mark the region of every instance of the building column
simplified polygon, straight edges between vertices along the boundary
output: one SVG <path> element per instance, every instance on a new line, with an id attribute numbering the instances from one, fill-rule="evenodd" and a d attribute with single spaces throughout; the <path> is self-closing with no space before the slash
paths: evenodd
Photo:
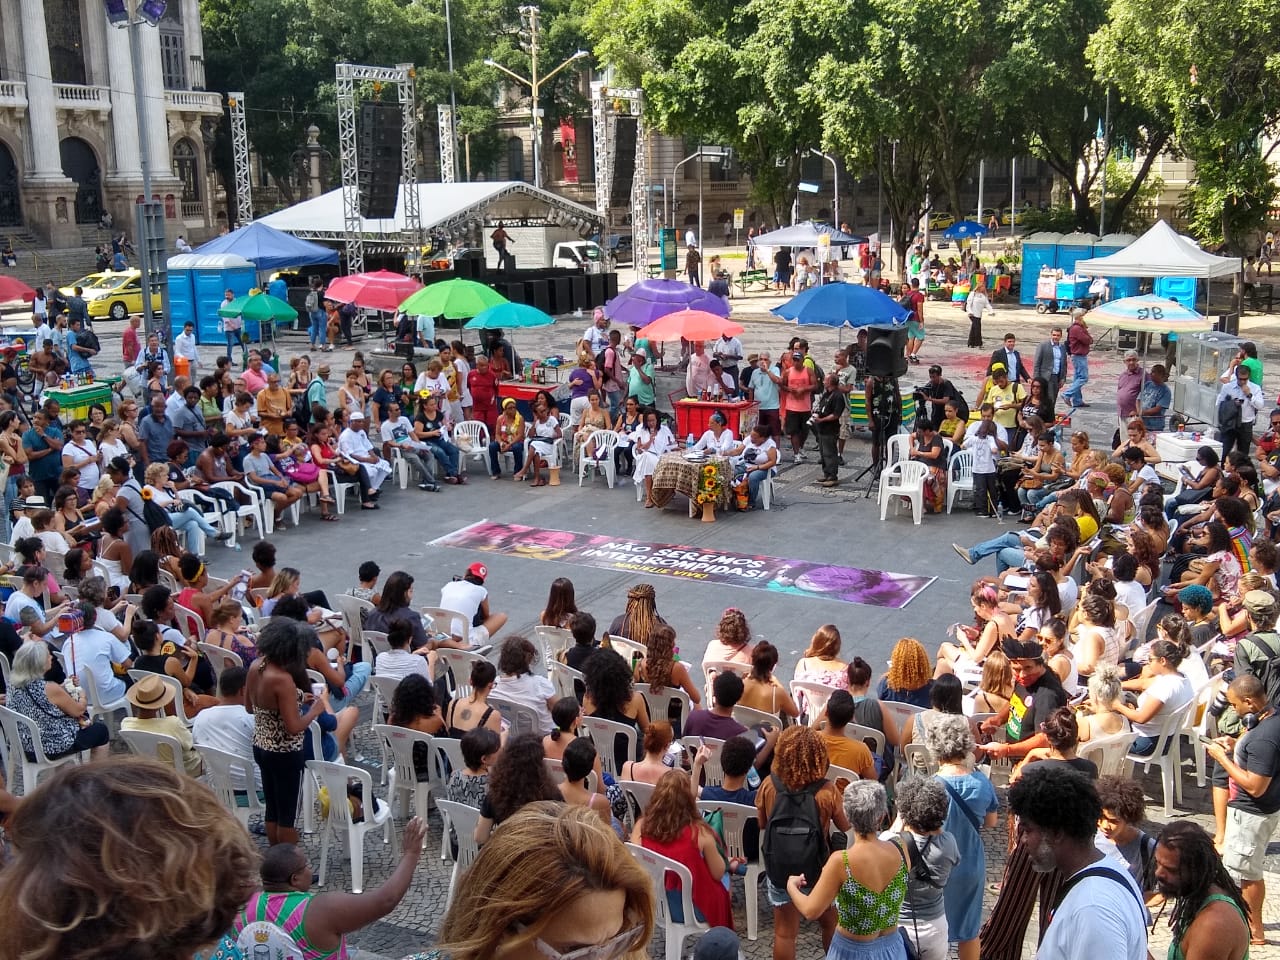
<path id="1" fill-rule="evenodd" d="M 126 28 L 108 27 L 106 31 L 107 59 L 111 92 L 111 108 L 110 119 L 114 159 L 113 169 L 107 179 L 114 182 L 126 180 L 140 184 L 142 176 L 138 133 L 134 100 L 134 87 L 131 68 L 128 32 Z"/>
<path id="2" fill-rule="evenodd" d="M 55 100 L 43 6 L 42 0 L 21 0 L 21 30 L 27 102 L 27 118 L 30 135 L 30 162 L 26 179 L 30 181 L 48 181 L 65 184 L 66 180 L 61 169 Z"/>
<path id="3" fill-rule="evenodd" d="M 165 106 L 163 69 L 158 29 L 148 25 L 140 28 L 140 47 L 142 55 L 142 73 L 144 90 L 148 93 L 145 101 L 149 144 L 145 146 L 149 151 L 153 184 L 156 193 L 163 195 L 166 191 L 159 189 L 158 181 L 166 181 L 170 190 L 174 179 L 169 144 L 167 115 Z"/>

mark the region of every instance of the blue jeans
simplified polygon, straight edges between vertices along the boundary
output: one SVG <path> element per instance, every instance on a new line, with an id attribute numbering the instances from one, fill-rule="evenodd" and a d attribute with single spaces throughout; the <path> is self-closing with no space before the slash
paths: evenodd
<path id="1" fill-rule="evenodd" d="M 1026 494 L 1026 501 L 1032 509 L 1038 511 L 1056 503 L 1058 499 L 1058 495 L 1060 491 L 1047 491 L 1043 489 L 1036 490 L 1020 491 L 1020 496 L 1024 491 Z"/>
<path id="2" fill-rule="evenodd" d="M 1062 392 L 1062 396 L 1066 398 L 1071 406 L 1077 406 L 1084 402 L 1082 393 L 1084 385 L 1089 381 L 1088 356 L 1071 355 L 1073 378 L 1069 386 Z"/>
<path id="3" fill-rule="evenodd" d="M 968 553 L 971 560 L 975 562 L 987 556 L 997 555 L 997 575 L 1007 569 L 1025 564 L 1025 549 L 1018 534 L 1011 531 L 994 538 L 983 542 L 969 548 Z"/>
<path id="4" fill-rule="evenodd" d="M 767 477 L 771 475 L 771 471 L 753 470 L 747 475 L 748 481 L 748 499 L 749 505 L 754 507 L 757 504 L 759 489 L 761 485 Z"/>
<path id="5" fill-rule="evenodd" d="M 206 536 L 215 536 L 219 533 L 218 529 L 206 521 L 200 511 L 193 507 L 188 506 L 185 510 L 178 512 L 170 512 L 170 522 L 176 531 L 187 533 L 193 525 L 201 530 Z"/>
<path id="6" fill-rule="evenodd" d="M 497 441 L 491 441 L 488 448 L 491 474 L 495 476 L 501 476 L 501 456 L 500 447 Z M 524 460 L 524 451 L 522 443 L 516 443 L 510 447 L 509 451 L 513 457 L 514 471 L 518 473 L 522 468 Z"/>
<path id="7" fill-rule="evenodd" d="M 346 681 L 346 696 L 338 697 L 330 696 L 330 710 L 335 714 L 354 701 L 367 684 L 372 671 L 371 665 L 366 662 L 353 664 L 352 674 Z"/>
<path id="8" fill-rule="evenodd" d="M 309 323 L 308 334 L 311 348 L 316 349 L 318 345 L 324 344 L 326 340 L 327 314 L 322 310 L 315 310 L 309 316 Z"/>
<path id="9" fill-rule="evenodd" d="M 460 450 L 449 441 L 441 439 L 427 440 L 426 442 L 437 459 L 445 469 L 447 477 L 457 477 L 460 469 Z"/>

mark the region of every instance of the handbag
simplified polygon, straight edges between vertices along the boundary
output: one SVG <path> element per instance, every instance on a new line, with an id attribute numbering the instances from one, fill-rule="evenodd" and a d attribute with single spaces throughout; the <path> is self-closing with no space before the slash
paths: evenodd
<path id="1" fill-rule="evenodd" d="M 319 468 L 312 462 L 296 462 L 284 470 L 285 475 L 291 480 L 301 484 L 309 484 L 317 481 L 319 476 Z"/>
<path id="2" fill-rule="evenodd" d="M 349 476 L 353 476 L 359 473 L 360 465 L 352 461 L 344 459 L 335 460 L 335 466 L 343 473 Z"/>

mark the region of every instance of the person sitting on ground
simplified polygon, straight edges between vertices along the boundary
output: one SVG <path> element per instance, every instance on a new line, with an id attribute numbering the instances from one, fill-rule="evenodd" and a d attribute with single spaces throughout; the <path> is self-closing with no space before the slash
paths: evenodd
<path id="1" fill-rule="evenodd" d="M 501 738 L 486 727 L 477 727 L 467 732 L 461 739 L 460 748 L 463 758 L 464 768 L 453 771 L 446 786 L 446 799 L 452 802 L 461 803 L 479 810 L 486 794 L 490 768 L 501 746 Z"/>
<path id="2" fill-rule="evenodd" d="M 190 730 L 182 720 L 166 713 L 166 709 L 174 700 L 176 695 L 172 686 L 166 683 L 156 674 L 149 674 L 133 684 L 124 695 L 132 706 L 133 714 L 121 720 L 121 730 L 163 734 L 177 741 L 181 750 L 181 761 L 187 773 L 194 777 L 200 777 L 203 767 L 202 758 L 196 750 Z M 167 744 L 161 744 L 156 747 L 157 758 L 163 760 L 168 759 L 163 754 L 172 750 Z"/>
<path id="3" fill-rule="evenodd" d="M 559 698 L 554 685 L 547 677 L 533 673 L 532 666 L 537 656 L 537 650 L 529 640 L 522 636 L 514 635 L 503 640 L 498 659 L 499 676 L 493 691 L 494 695 L 530 709 L 535 713 L 538 726 L 536 731 L 541 735 L 547 735 L 554 727 L 550 711 Z"/>
<path id="4" fill-rule="evenodd" d="M 29 761 L 56 760 L 88 750 L 92 761 L 103 760 L 109 755 L 109 732 L 106 725 L 89 717 L 83 690 L 76 697 L 60 683 L 48 682 L 45 678 L 53 667 L 51 651 L 45 642 L 29 641 L 22 644 L 14 654 L 8 680 L 5 706 L 32 721 L 38 728 L 45 755 L 37 758 L 27 726 L 18 726 L 22 749 Z"/>

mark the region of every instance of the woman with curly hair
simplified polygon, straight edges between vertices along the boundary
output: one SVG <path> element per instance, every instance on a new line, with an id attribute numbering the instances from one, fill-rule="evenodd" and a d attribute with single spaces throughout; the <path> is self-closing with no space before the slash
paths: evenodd
<path id="1" fill-rule="evenodd" d="M 932 683 L 934 673 L 927 652 L 922 644 L 914 638 L 904 637 L 897 642 L 892 650 L 888 671 L 882 678 L 877 688 L 877 698 L 882 701 L 905 703 L 922 708 L 929 708 Z"/>
<path id="2" fill-rule="evenodd" d="M 481 804 L 479 820 L 473 837 L 478 844 L 485 844 L 494 827 L 500 824 L 527 804 L 542 800 L 562 800 L 562 796 L 546 765 L 541 736 L 534 734 L 521 734 L 509 739 L 491 766 L 485 799 Z"/>
<path id="3" fill-rule="evenodd" d="M 782 731 L 775 749 L 771 775 L 762 781 L 755 799 L 762 838 L 766 835 L 768 819 L 780 792 L 795 793 L 812 789 L 817 808 L 821 835 L 827 837 L 833 822 L 840 831 L 850 830 L 850 822 L 845 812 L 840 793 L 834 782 L 826 780 L 829 758 L 826 746 L 820 734 L 808 726 L 791 726 Z M 773 909 L 774 929 L 774 958 L 795 958 L 795 943 L 801 916 L 785 887 L 776 885 L 766 874 L 766 894 Z M 837 921 L 836 909 L 832 904 L 817 917 L 822 933 L 824 948 L 830 948 Z M 768 869 L 770 856 L 766 848 L 763 858 Z M 807 878 L 811 885 L 817 882 L 817 876 Z"/>
<path id="4" fill-rule="evenodd" d="M 683 770 L 670 770 L 659 779 L 644 813 L 633 828 L 631 842 L 681 863 L 691 872 L 693 882 L 690 893 L 697 919 L 713 927 L 734 928 L 729 892 L 721 881 L 728 866 L 718 847 L 718 837 L 699 812 L 689 777 Z M 670 875 L 665 883 L 669 914 L 675 923 L 691 922 L 683 915 L 682 893 L 679 880 Z"/>
<path id="5" fill-rule="evenodd" d="M 643 642 L 648 638 L 653 627 L 666 621 L 656 612 L 656 594 L 652 584 L 642 583 L 634 586 L 628 591 L 625 611 L 611 622 L 608 632 L 609 636 L 616 636 Z"/>
<path id="6" fill-rule="evenodd" d="M 751 658 L 751 670 L 743 679 L 743 693 L 738 705 L 777 715 L 795 718 L 799 716 L 800 711 L 786 686 L 781 683 L 774 674 L 779 658 L 777 647 L 767 641 L 761 641 L 754 648 Z"/>
<path id="7" fill-rule="evenodd" d="M 253 891 L 258 855 L 251 837 L 206 786 L 152 760 L 120 755 L 108 763 L 66 766 L 49 777 L 20 805 L 7 824 L 15 859 L 0 876 L 0 908 L 6 918 L 4 954 L 40 960 L 92 960 L 102 957 L 147 957 L 159 960 L 185 960 L 220 941 Z M 156 882 L 174 899 L 156 911 Z"/>
<path id="8" fill-rule="evenodd" d="M 487 960 L 497 957 L 568 953 L 586 948 L 596 955 L 624 960 L 645 960 L 656 912 L 650 878 L 599 816 L 583 807 L 571 807 L 561 803 L 539 802 L 526 805 L 508 820 L 462 877 L 441 926 L 437 948 L 424 955 L 435 960 Z M 510 869 L 517 858 L 522 869 Z"/>
<path id="9" fill-rule="evenodd" d="M 442 712 L 436 698 L 434 686 L 421 674 L 409 674 L 397 684 L 390 707 L 388 723 L 434 736 L 442 734 L 445 728 Z M 429 773 L 429 751 L 426 743 L 415 742 L 413 746 L 413 758 L 415 773 L 419 782 L 427 781 Z"/>
<path id="10" fill-rule="evenodd" d="M 943 784 L 936 778 L 915 777 L 902 780 L 895 793 L 895 806 L 904 827 L 901 840 L 910 851 L 910 859 L 923 865 L 909 876 L 906 896 L 900 915 L 901 926 L 915 945 L 918 960 L 947 960 L 949 943 L 943 896 L 943 891 L 952 871 L 959 861 L 959 850 L 954 838 L 943 829 L 949 806 L 949 796 Z"/>
<path id="11" fill-rule="evenodd" d="M 579 611 L 576 605 L 574 584 L 570 579 L 561 577 L 554 580 L 550 587 L 548 599 L 539 621 L 541 625 L 565 629 L 569 629 L 571 617 Z"/>
<path id="12" fill-rule="evenodd" d="M 695 708 L 701 704 L 701 694 L 685 664 L 675 660 L 676 631 L 664 623 L 655 625 L 648 635 L 645 656 L 636 663 L 634 673 L 636 681 L 648 683 L 653 693 L 660 695 L 668 686 L 681 688 L 688 696 Z"/>
<path id="13" fill-rule="evenodd" d="M 723 613 L 716 628 L 716 634 L 709 643 L 703 657 L 703 664 L 712 661 L 730 662 L 748 664 L 752 663 L 751 633 L 744 613 L 736 607 L 729 607 Z M 705 675 L 706 669 L 704 665 L 703 670 Z"/>
<path id="14" fill-rule="evenodd" d="M 650 719 L 645 699 L 634 687 L 631 669 L 624 658 L 613 650 L 600 650 L 590 656 L 583 665 L 585 691 L 583 701 L 584 714 L 635 727 L 640 735 L 649 726 Z"/>

